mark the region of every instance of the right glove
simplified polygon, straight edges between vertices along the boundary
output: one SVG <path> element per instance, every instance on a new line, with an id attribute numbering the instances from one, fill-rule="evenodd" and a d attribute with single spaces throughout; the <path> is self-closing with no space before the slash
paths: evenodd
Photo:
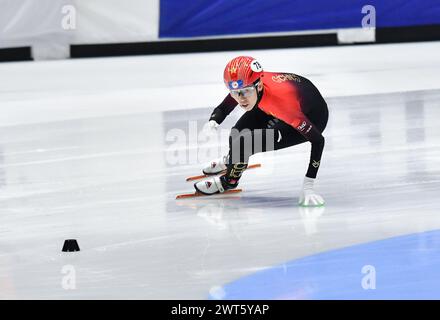
<path id="1" fill-rule="evenodd" d="M 220 126 L 219 125 L 215 120 L 211 120 L 205 125 L 207 126 L 212 130 L 218 130 L 216 129 Z"/>
<path id="2" fill-rule="evenodd" d="M 205 124 L 202 130 L 205 134 L 206 135 L 208 135 L 216 132 L 219 125 L 216 121 L 212 120 L 209 121 L 209 122 Z"/>

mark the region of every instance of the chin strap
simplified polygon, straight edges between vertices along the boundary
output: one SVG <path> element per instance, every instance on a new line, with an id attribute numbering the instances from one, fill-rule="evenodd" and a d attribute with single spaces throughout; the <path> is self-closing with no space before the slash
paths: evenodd
<path id="1" fill-rule="evenodd" d="M 264 88 L 263 86 L 263 89 L 260 91 L 259 92 L 257 88 L 257 96 L 258 98 L 256 104 L 257 106 L 261 100 L 263 96 Z"/>

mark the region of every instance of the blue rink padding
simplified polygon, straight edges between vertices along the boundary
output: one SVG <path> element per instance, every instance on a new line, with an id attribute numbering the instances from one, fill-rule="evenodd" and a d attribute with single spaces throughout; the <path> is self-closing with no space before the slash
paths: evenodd
<path id="1" fill-rule="evenodd" d="M 362 20 L 365 15 L 361 9 L 366 5 L 373 5 L 376 10 L 376 27 L 395 27 L 440 24 L 440 1 L 436 0 L 373 0 L 369 1 L 359 0 L 310 0 L 254 0 L 250 1 L 234 0 L 160 0 L 160 17 L 159 38 L 175 37 L 219 36 L 223 35 L 254 34 L 272 32 L 288 32 L 310 30 L 341 29 L 346 28 L 360 28 Z"/>
<path id="2" fill-rule="evenodd" d="M 396 237 L 348 247 L 318 254 L 295 260 L 247 276 L 225 285 L 222 291 L 222 299 L 229 299 L 346 299 L 440 299 L 440 230 L 426 232 Z M 375 271 L 375 284 L 372 279 Z M 210 295 L 210 299 L 219 298 Z"/>

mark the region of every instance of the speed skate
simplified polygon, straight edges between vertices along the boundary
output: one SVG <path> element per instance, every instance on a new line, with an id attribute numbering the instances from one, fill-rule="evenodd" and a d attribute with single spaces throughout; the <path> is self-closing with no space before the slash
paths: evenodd
<path id="1" fill-rule="evenodd" d="M 234 194 L 242 192 L 242 189 L 228 189 L 230 190 L 225 190 L 222 192 L 217 193 L 209 195 L 201 192 L 197 190 L 195 192 L 191 193 L 184 194 L 180 194 L 176 196 L 176 199 L 181 199 L 198 197 L 207 196 L 212 196 L 230 194 Z M 215 174 L 206 174 L 194 176 L 187 177 L 186 180 L 187 182 L 192 181 L 196 181 L 211 178 L 217 176 L 225 175 L 227 170 L 223 170 Z M 255 163 L 257 164 L 252 164 L 248 166 L 246 170 L 258 168 L 262 167 L 260 163 Z"/>
<path id="2" fill-rule="evenodd" d="M 176 196 L 176 199 L 181 199 L 199 197 L 209 197 L 232 194 L 240 193 L 244 190 L 240 189 L 230 189 L 232 190 L 227 190 L 222 193 L 218 193 L 213 195 L 207 195 L 196 191 L 192 193 L 182 194 L 180 194 Z"/>

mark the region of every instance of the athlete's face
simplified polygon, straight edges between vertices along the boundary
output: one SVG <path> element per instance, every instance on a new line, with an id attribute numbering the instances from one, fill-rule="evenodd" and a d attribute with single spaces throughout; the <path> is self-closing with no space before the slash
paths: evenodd
<path id="1" fill-rule="evenodd" d="M 238 90 L 231 90 L 231 95 L 237 102 L 240 106 L 242 108 L 246 111 L 248 111 L 252 110 L 255 106 L 257 102 L 258 98 L 258 92 L 259 92 L 263 89 L 263 85 L 261 80 L 257 86 L 252 85 Z"/>

